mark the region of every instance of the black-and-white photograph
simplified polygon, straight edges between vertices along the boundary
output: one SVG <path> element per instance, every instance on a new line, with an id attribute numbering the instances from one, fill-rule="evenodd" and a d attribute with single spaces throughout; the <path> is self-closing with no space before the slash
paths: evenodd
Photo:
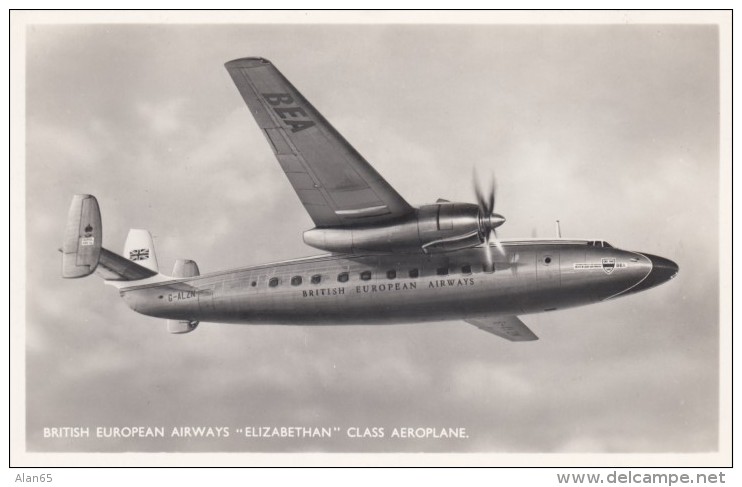
<path id="1" fill-rule="evenodd" d="M 719 454 L 724 451 L 720 397 L 721 293 L 722 228 L 727 224 L 719 179 L 726 173 L 720 114 L 723 15 L 662 21 L 588 21 L 568 13 L 534 13 L 517 22 L 490 12 L 490 21 L 469 23 L 293 21 L 267 23 L 244 13 L 229 23 L 192 23 L 174 18 L 86 21 L 35 22 L 31 15 L 25 27 L 25 159 L 25 319 L 11 324 L 23 329 L 24 340 L 13 345 L 24 361 L 25 456 L 39 453 L 200 452 L 284 453 Z"/>

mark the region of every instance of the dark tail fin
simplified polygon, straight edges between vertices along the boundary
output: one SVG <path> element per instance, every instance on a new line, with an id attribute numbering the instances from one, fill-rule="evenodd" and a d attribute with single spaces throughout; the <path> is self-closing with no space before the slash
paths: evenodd
<path id="1" fill-rule="evenodd" d="M 66 278 L 78 278 L 87 276 L 95 271 L 99 262 L 102 246 L 102 232 L 100 211 L 96 198 L 91 195 L 74 195 L 68 214 L 62 251 L 63 255 L 62 276 Z"/>
<path id="2" fill-rule="evenodd" d="M 68 214 L 63 245 L 62 274 L 63 278 L 80 278 L 95 273 L 107 281 L 135 281 L 150 278 L 159 274 L 151 236 L 146 230 L 131 230 L 126 245 L 126 253 L 130 256 L 129 260 L 102 247 L 102 230 L 101 215 L 98 203 L 94 196 L 85 194 L 74 195 Z"/>

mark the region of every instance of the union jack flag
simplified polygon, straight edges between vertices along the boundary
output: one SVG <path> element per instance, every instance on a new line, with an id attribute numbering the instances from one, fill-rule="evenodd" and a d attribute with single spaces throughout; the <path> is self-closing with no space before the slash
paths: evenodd
<path id="1" fill-rule="evenodd" d="M 130 260 L 134 261 L 141 260 L 145 260 L 149 258 L 149 249 L 138 249 L 130 251 Z"/>

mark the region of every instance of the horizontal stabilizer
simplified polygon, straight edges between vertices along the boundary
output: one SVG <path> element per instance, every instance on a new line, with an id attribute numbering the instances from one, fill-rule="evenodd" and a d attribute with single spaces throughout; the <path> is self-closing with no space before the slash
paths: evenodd
<path id="1" fill-rule="evenodd" d="M 533 341 L 539 339 L 517 316 L 472 318 L 465 321 L 485 331 L 506 339 L 512 341 Z"/>
<path id="2" fill-rule="evenodd" d="M 101 251 L 99 263 L 95 274 L 108 281 L 137 281 L 155 276 L 158 273 L 103 248 Z"/>
<path id="3" fill-rule="evenodd" d="M 90 194 L 74 195 L 68 214 L 62 251 L 63 255 L 62 277 L 67 278 L 75 278 L 84 277 L 94 272 L 98 265 L 102 247 L 102 231 L 100 210 L 96 198 Z"/>

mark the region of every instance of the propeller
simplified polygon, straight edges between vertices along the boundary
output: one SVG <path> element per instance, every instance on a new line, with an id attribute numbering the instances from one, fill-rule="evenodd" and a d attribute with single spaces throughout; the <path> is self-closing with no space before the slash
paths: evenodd
<path id="1" fill-rule="evenodd" d="M 493 270 L 492 258 L 489 243 L 492 236 L 494 236 L 494 243 L 500 253 L 505 257 L 505 252 L 501 243 L 498 239 L 495 229 L 504 223 L 506 220 L 501 214 L 494 213 L 496 186 L 494 176 L 492 178 L 489 194 L 485 195 L 480 188 L 475 168 L 474 173 L 473 183 L 478 205 L 480 210 L 480 230 L 484 238 L 485 244 L 484 248 L 487 260 L 488 268 Z"/>

